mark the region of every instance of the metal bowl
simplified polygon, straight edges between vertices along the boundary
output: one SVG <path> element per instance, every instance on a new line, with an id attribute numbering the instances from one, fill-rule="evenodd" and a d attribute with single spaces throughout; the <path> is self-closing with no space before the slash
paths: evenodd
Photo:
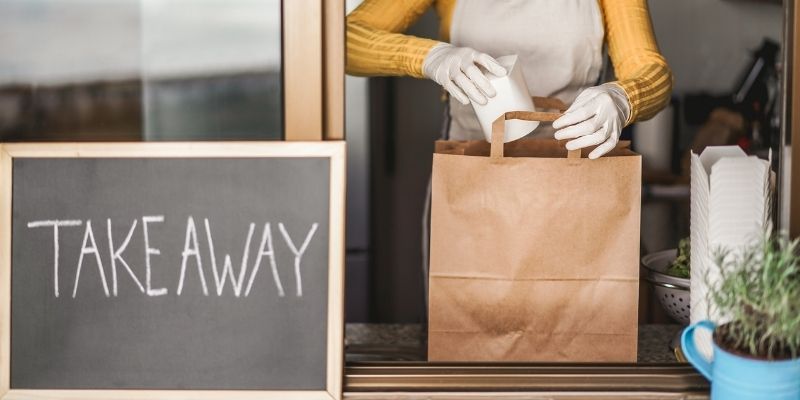
<path id="1" fill-rule="evenodd" d="M 686 278 L 680 278 L 666 274 L 665 272 L 677 256 L 677 249 L 670 249 L 646 255 L 641 260 L 643 266 L 645 270 L 645 274 L 644 278 L 652 284 L 655 291 L 655 295 L 664 309 L 670 317 L 683 324 L 688 324 L 690 319 L 690 280 Z"/>

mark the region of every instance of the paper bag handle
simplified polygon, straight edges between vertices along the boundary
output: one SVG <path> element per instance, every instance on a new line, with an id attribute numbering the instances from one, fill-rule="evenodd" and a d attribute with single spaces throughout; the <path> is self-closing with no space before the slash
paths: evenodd
<path id="1" fill-rule="evenodd" d="M 490 156 L 492 158 L 502 158 L 504 150 L 503 146 L 504 142 L 504 124 L 506 120 L 516 119 L 523 120 L 545 122 L 552 122 L 559 118 L 567 108 L 566 104 L 557 98 L 543 97 L 532 97 L 535 107 L 543 109 L 555 109 L 559 112 L 517 111 L 506 112 L 495 120 L 492 125 L 492 130 Z M 581 158 L 581 151 L 579 150 L 569 150 L 567 154 L 568 159 Z"/>

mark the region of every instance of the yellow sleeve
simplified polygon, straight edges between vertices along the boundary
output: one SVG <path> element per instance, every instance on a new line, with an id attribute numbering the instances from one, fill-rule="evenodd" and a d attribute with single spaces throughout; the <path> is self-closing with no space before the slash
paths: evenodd
<path id="1" fill-rule="evenodd" d="M 600 0 L 605 20 L 606 36 L 609 52 L 619 84 L 627 94 L 631 107 L 631 113 L 626 125 L 639 120 L 644 120 L 652 117 L 669 103 L 672 86 L 672 73 L 666 61 L 659 51 L 654 36 L 646 0 Z"/>
<path id="2" fill-rule="evenodd" d="M 355 75 L 406 75 L 419 78 L 423 77 L 422 66 L 425 57 L 431 48 L 439 42 L 433 40 L 400 34 L 418 19 L 432 4 L 434 0 L 365 0 L 362 4 L 347 16 L 346 31 L 346 72 Z"/>

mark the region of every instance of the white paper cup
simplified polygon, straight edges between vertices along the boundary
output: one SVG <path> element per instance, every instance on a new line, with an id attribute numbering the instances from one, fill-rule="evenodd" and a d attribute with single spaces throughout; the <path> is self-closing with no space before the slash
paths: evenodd
<path id="1" fill-rule="evenodd" d="M 517 64 L 518 55 L 510 55 L 497 58 L 498 62 L 508 71 L 507 75 L 500 77 L 487 73 L 487 77 L 497 92 L 496 96 L 488 99 L 487 105 L 480 105 L 473 102 L 471 103 L 479 121 L 485 137 L 487 141 L 491 141 L 492 124 L 495 120 L 506 112 L 513 111 L 535 111 L 534 105 L 530 95 L 521 69 Z M 527 135 L 539 125 L 538 121 L 506 120 L 505 125 L 505 133 L 504 142 L 514 141 Z"/>

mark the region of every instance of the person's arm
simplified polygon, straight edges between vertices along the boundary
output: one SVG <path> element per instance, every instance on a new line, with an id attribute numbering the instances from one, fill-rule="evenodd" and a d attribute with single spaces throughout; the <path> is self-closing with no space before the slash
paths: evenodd
<path id="1" fill-rule="evenodd" d="M 346 70 L 348 74 L 369 76 L 380 75 L 408 76 L 420 78 L 426 77 L 439 84 L 458 101 L 465 105 L 472 101 L 478 104 L 486 104 L 489 98 L 496 96 L 496 92 L 480 67 L 493 74 L 501 76 L 507 73 L 491 56 L 466 47 L 456 47 L 446 43 L 401 34 L 423 13 L 431 6 L 433 0 L 367 0 L 347 17 L 347 55 Z"/>
<path id="2" fill-rule="evenodd" d="M 595 159 L 614 149 L 623 128 L 633 122 L 650 118 L 668 104 L 672 85 L 672 74 L 665 60 L 659 52 L 654 38 L 646 0 L 599 0 L 604 13 L 606 32 L 606 40 L 618 80 L 583 90 L 565 113 L 553 123 L 556 140 L 569 140 L 565 145 L 568 150 L 597 146 L 587 157 Z"/>
<path id="3" fill-rule="evenodd" d="M 669 103 L 672 86 L 672 73 L 666 61 L 659 51 L 654 36 L 646 0 L 600 0 L 604 15 L 608 48 L 610 57 L 614 66 L 618 84 L 624 91 L 630 103 L 630 113 L 625 125 L 641 120 L 649 119 Z"/>
<path id="4" fill-rule="evenodd" d="M 440 42 L 434 40 L 401 34 L 421 16 L 432 4 L 434 0 L 366 0 L 347 16 L 347 34 L 346 41 L 347 45 L 346 70 L 348 74 L 371 76 L 410 76 L 420 78 L 424 77 L 423 70 L 424 59 L 431 49 Z"/>

